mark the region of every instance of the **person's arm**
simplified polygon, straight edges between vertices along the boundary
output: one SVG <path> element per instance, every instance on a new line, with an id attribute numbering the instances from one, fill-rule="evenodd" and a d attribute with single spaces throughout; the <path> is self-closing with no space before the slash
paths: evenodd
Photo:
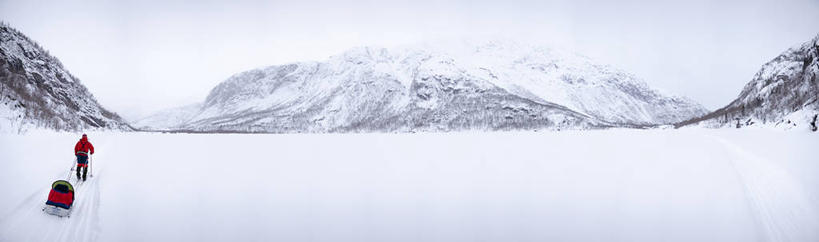
<path id="1" fill-rule="evenodd" d="M 90 154 L 93 155 L 94 153 L 94 147 L 89 141 L 88 144 L 90 148 Z"/>
<path id="2" fill-rule="evenodd" d="M 79 142 L 76 144 L 75 145 L 73 154 L 76 155 L 80 148 L 80 144 Z"/>

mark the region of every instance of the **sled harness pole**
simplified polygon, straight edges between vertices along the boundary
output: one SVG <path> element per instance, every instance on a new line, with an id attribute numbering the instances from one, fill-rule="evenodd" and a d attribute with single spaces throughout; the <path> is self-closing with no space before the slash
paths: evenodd
<path id="1" fill-rule="evenodd" d="M 72 176 L 72 174 L 76 166 L 77 159 L 75 156 L 75 159 L 71 165 L 71 167 L 68 173 L 68 175 L 66 179 L 66 180 L 70 180 L 70 179 Z"/>

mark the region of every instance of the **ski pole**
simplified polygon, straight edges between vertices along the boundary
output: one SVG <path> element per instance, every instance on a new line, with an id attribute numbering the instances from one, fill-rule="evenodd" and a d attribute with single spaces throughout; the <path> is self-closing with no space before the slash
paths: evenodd
<path id="1" fill-rule="evenodd" d="M 89 169 L 90 177 L 94 178 L 93 177 L 93 170 L 92 155 L 89 155 Z"/>

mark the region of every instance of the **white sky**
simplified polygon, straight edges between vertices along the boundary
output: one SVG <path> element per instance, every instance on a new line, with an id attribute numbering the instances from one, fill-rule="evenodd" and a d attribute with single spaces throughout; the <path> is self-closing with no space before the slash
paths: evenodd
<path id="1" fill-rule="evenodd" d="M 420 0 L 398 1 L 178 1 L 150 0 L 118 1 L 24 0 L 18 1 L 0 0 L 0 20 L 7 22 L 44 46 L 84 83 L 103 105 L 127 118 L 142 116 L 158 110 L 202 101 L 211 89 L 232 74 L 253 68 L 304 60 L 321 60 L 350 48 L 363 45 L 393 46 L 437 39 L 488 37 L 518 38 L 569 47 L 602 63 L 615 66 L 637 75 L 656 88 L 689 97 L 713 109 L 721 107 L 733 99 L 762 65 L 786 49 L 819 34 L 819 0 L 745 1 L 587 1 L 434 1 Z"/>

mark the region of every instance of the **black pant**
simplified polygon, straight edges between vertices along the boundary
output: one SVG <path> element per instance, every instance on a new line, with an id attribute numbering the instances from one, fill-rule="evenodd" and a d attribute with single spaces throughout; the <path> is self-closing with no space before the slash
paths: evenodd
<path id="1" fill-rule="evenodd" d="M 88 162 L 88 157 L 83 155 L 76 155 L 78 164 L 77 171 L 77 177 L 78 179 L 81 178 L 84 180 L 85 180 L 88 170 L 88 166 L 87 168 Z M 80 176 L 81 172 L 83 169 L 82 176 Z M 82 164 L 85 166 L 80 166 L 80 164 Z"/>
<path id="2" fill-rule="evenodd" d="M 86 179 L 86 176 L 88 171 L 88 167 L 87 166 L 85 167 L 79 166 L 78 165 L 76 174 L 78 179 L 81 178 L 84 180 Z M 81 174 L 81 169 L 82 171 L 82 177 Z"/>

